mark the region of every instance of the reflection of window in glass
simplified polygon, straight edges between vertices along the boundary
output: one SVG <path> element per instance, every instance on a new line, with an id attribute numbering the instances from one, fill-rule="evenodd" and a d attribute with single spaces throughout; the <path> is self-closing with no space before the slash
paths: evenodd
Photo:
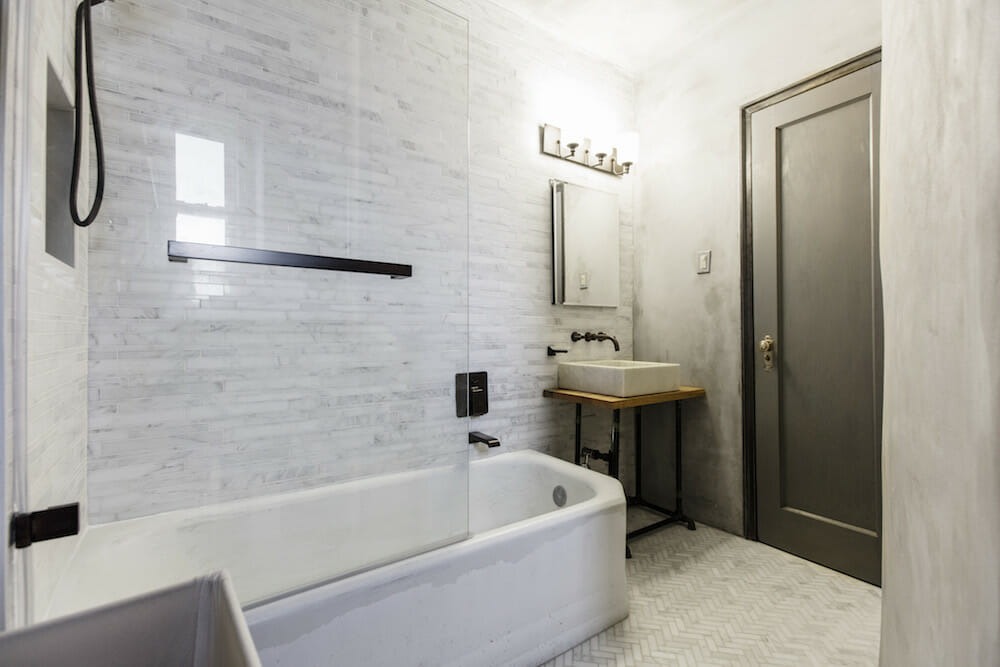
<path id="1" fill-rule="evenodd" d="M 225 245 L 225 219 L 183 214 L 178 214 L 176 220 L 176 240 L 181 241 Z"/>
<path id="2" fill-rule="evenodd" d="M 225 205 L 224 143 L 177 133 L 175 137 L 176 161 L 176 200 L 187 203 L 221 207 Z"/>
<path id="3" fill-rule="evenodd" d="M 192 213 L 178 213 L 176 220 L 176 240 L 224 245 L 226 241 L 225 234 L 225 218 L 219 216 L 225 206 L 225 152 L 224 143 L 183 134 L 175 133 L 175 180 L 177 201 L 190 206 L 184 206 Z"/>

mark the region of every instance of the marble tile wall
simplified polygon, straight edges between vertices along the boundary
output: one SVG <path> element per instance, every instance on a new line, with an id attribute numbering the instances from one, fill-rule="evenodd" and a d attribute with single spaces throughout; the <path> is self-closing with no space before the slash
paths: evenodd
<path id="1" fill-rule="evenodd" d="M 0 26 L 0 48 L 3 52 L 0 87 L 4 100 L 0 107 L 0 208 L 3 222 L 0 239 L 0 265 L 2 272 L 3 329 L 0 344 L 2 349 L 3 379 L 2 389 L 3 407 L 2 487 L 4 512 L 15 510 L 22 502 L 14 488 L 18 471 L 14 470 L 15 447 L 14 443 L 13 358 L 12 352 L 13 310 L 11 306 L 13 296 L 14 220 L 19 217 L 20 198 L 13 195 L 18 189 L 18 177 L 24 173 L 13 170 L 13 165 L 24 160 L 24 147 L 16 138 L 22 135 L 27 120 L 22 112 L 25 73 L 10 54 L 20 46 L 21 5 L 9 5 L 4 16 L 4 21 Z M 2 619 L 4 628 L 16 627 L 20 622 L 19 614 L 25 596 L 23 555 L 8 546 L 0 574 L 0 595 L 2 599 Z M 8 524 L 0 521 L 0 537 L 4 544 L 9 544 Z"/>
<path id="2" fill-rule="evenodd" d="M 466 425 L 454 416 L 454 374 L 468 366 L 468 267 L 468 40 L 466 20 L 424 2 L 336 3 L 316 1 L 284 4 L 269 2 L 118 2 L 97 12 L 99 86 L 105 116 L 109 174 L 106 210 L 90 235 L 89 484 L 92 520 L 101 522 L 430 465 L 467 465 Z M 170 264 L 165 250 L 168 238 L 413 264 L 414 278 L 400 281 L 378 276 L 198 261 Z"/>
<path id="3" fill-rule="evenodd" d="M 46 253 L 46 216 L 58 217 L 69 226 L 68 210 L 48 211 L 46 207 L 46 170 L 67 168 L 67 156 L 46 157 L 46 113 L 49 91 L 49 67 L 55 75 L 54 87 L 62 86 L 65 97 L 72 100 L 72 33 L 74 2 L 60 0 L 56 2 L 21 4 L 18 11 L 29 11 L 31 36 L 25 84 L 7 91 L 15 115 L 23 95 L 27 95 L 27 119 L 11 118 L 11 131 L 26 119 L 27 141 L 17 167 L 5 164 L 3 169 L 27 169 L 30 204 L 27 265 L 10 268 L 14 263 L 15 223 L 4 210 L 5 393 L 7 424 L 13 424 L 12 402 L 14 377 L 22 372 L 27 379 L 24 421 L 25 457 L 17 460 L 26 482 L 26 505 L 17 509 L 33 511 L 60 504 L 79 502 L 86 514 L 86 457 L 87 423 L 86 392 L 87 360 L 88 264 L 85 233 L 72 227 L 75 259 L 73 267 Z M 27 597 L 15 597 L 9 620 L 12 627 L 44 616 L 55 586 L 78 542 L 75 537 L 33 545 L 31 550 L 15 558 L 25 558 L 26 569 L 17 571 L 19 588 L 29 582 Z M 26 318 L 27 348 L 24 366 L 13 366 L 13 291 L 16 280 L 26 280 Z M 87 168 L 82 171 L 81 206 L 89 195 Z M 7 427 L 8 443 L 15 434 Z M 12 199 L 20 194 L 11 188 Z"/>
<path id="4" fill-rule="evenodd" d="M 573 329 L 605 330 L 621 338 L 621 357 L 631 357 L 632 183 L 538 155 L 538 123 L 574 124 L 614 140 L 632 128 L 632 82 L 626 75 L 488 2 L 297 3 L 280 9 L 270 2 L 172 3 L 168 8 L 123 0 L 96 12 L 102 46 L 97 60 L 109 143 L 109 204 L 91 235 L 90 431 L 89 483 L 92 521 L 101 522 L 464 458 L 466 421 L 454 418 L 453 373 L 467 367 L 490 372 L 491 412 L 470 425 L 497 436 L 511 449 L 533 448 L 571 457 L 574 409 L 542 399 L 541 390 L 556 383 L 556 360 L 545 356 L 546 345 L 569 347 Z M 615 191 L 621 199 L 621 304 L 616 310 L 551 306 L 549 177 Z M 177 215 L 220 219 L 199 225 L 230 244 L 414 263 L 415 277 L 409 281 L 196 262 L 168 265 L 164 246 L 177 232 Z M 223 144 L 224 186 L 179 200 L 175 159 L 178 133 Z M 588 412 L 585 433 L 606 448 L 610 416 Z M 568 358 L 614 357 L 612 347 L 580 343 Z"/>
<path id="5" fill-rule="evenodd" d="M 587 131 L 597 145 L 617 145 L 625 159 L 636 158 L 633 81 L 624 71 L 586 53 L 584 43 L 569 35 L 554 35 L 487 1 L 465 3 L 455 10 L 470 17 L 472 104 L 471 108 L 470 253 L 470 362 L 472 369 L 490 372 L 491 396 L 490 414 L 471 420 L 474 428 L 499 437 L 506 449 L 532 448 L 571 460 L 573 454 L 574 406 L 542 397 L 542 390 L 556 385 L 558 361 L 632 357 L 633 261 L 633 176 L 619 179 L 539 154 L 537 125 L 547 122 L 562 127 L 573 137 Z M 551 305 L 551 246 L 550 177 L 618 194 L 620 210 L 620 299 L 618 308 L 567 307 Z M 606 451 L 610 447 L 611 411 L 585 408 L 583 432 L 586 445 Z M 604 331 L 618 337 L 622 350 L 616 354 L 610 343 L 571 343 L 572 331 Z M 623 416 L 623 471 L 627 486 L 631 486 L 631 418 Z M 548 345 L 571 352 L 554 358 L 545 354 Z"/>

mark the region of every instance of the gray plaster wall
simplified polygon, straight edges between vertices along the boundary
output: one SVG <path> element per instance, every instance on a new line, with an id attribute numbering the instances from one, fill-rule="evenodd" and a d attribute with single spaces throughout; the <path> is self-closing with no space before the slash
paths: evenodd
<path id="1" fill-rule="evenodd" d="M 929 0 L 883 0 L 884 52 L 882 109 L 881 240 L 885 307 L 884 516 L 882 665 L 1000 665 L 1000 301 L 1000 76 L 1000 6 L 993 0 L 965 0 L 948 4 Z"/>
<path id="2" fill-rule="evenodd" d="M 707 388 L 707 399 L 688 402 L 684 418 L 684 464 L 686 508 L 695 519 L 737 533 L 743 533 L 740 320 L 741 106 L 880 45 L 879 2 L 830 3 L 817 0 L 743 3 L 721 18 L 710 33 L 697 35 L 640 75 L 637 98 L 637 119 L 641 143 L 636 231 L 634 343 L 637 359 L 681 363 L 683 382 Z M 644 411 L 645 488 L 651 496 L 673 506 L 672 409 L 660 407 Z M 712 273 L 696 275 L 696 252 L 711 249 Z"/>

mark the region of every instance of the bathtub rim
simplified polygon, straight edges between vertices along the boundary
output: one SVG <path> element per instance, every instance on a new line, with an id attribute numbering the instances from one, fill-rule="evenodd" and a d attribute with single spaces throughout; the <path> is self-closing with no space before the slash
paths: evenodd
<path id="1" fill-rule="evenodd" d="M 468 470 L 473 460 L 465 460 L 433 467 L 399 471 L 287 492 L 271 493 L 245 499 L 179 509 L 84 526 L 79 534 L 68 565 L 59 574 L 43 620 L 53 619 L 192 579 L 207 572 L 231 570 L 225 562 L 214 564 L 206 570 L 169 578 L 150 587 L 146 585 L 96 602 L 88 600 L 80 604 L 72 593 L 67 597 L 61 594 L 68 578 L 76 573 L 73 564 L 80 552 L 89 546 L 85 541 L 99 532 L 103 538 L 108 532 L 113 540 L 123 534 L 127 536 L 134 534 L 134 528 L 153 524 L 156 531 L 165 531 L 172 534 L 193 520 L 211 522 L 238 517 L 245 522 L 257 514 L 301 503 L 313 503 L 330 495 L 353 495 L 372 492 L 387 483 L 406 484 L 418 480 L 433 479 L 434 473 L 444 468 L 464 469 L 466 499 L 468 499 Z M 317 587 L 462 542 L 469 538 L 467 514 L 464 531 L 376 560 L 370 560 L 358 568 L 299 585 L 240 605 L 243 611 Z"/>
<path id="2" fill-rule="evenodd" d="M 249 625 L 267 622 L 288 613 L 320 605 L 329 598 L 363 588 L 375 588 L 411 577 L 464 553 L 472 553 L 486 549 L 493 543 L 513 533 L 526 535 L 540 533 L 555 525 L 567 523 L 586 515 L 596 515 L 627 507 L 624 489 L 617 479 L 534 450 L 519 450 L 507 452 L 501 452 L 470 461 L 470 465 L 491 465 L 508 457 L 535 461 L 557 470 L 577 477 L 594 488 L 595 493 L 593 497 L 575 504 L 530 517 L 457 540 L 411 556 L 343 575 L 339 577 L 292 591 L 243 607 Z"/>

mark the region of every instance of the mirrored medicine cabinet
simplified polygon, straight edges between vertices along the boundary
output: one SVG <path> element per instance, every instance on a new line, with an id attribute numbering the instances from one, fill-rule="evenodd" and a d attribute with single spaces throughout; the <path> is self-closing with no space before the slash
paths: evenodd
<path id="1" fill-rule="evenodd" d="M 619 302 L 619 208 L 618 195 L 557 180 L 552 180 L 553 270 L 553 304 L 569 306 L 617 307 Z"/>

